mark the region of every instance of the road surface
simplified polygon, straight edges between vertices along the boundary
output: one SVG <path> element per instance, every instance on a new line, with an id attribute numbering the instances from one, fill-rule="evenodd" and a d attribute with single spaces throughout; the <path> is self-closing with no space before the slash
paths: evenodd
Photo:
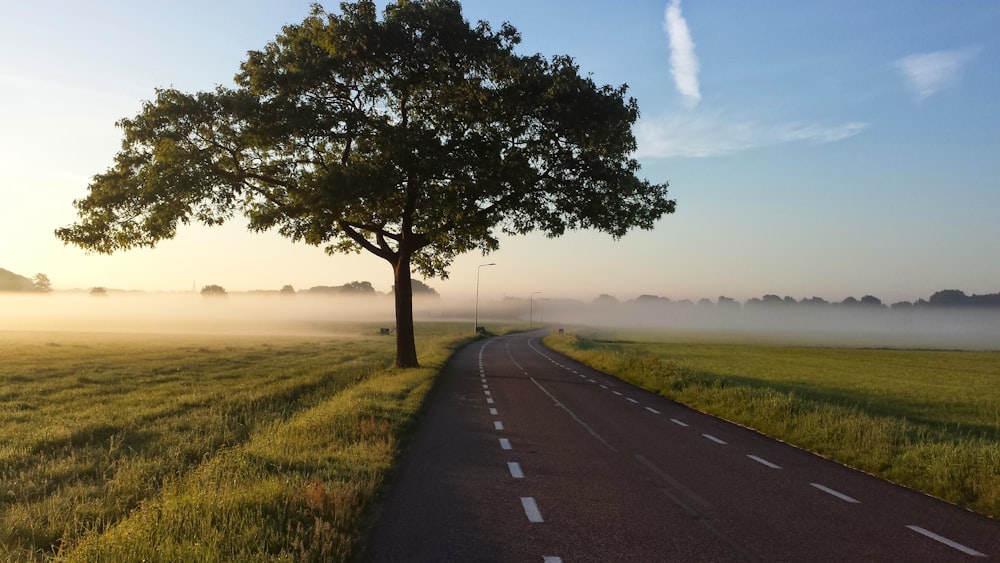
<path id="1" fill-rule="evenodd" d="M 427 409 L 413 437 L 366 548 L 366 560 L 377 562 L 518 561 L 545 563 L 589 561 L 676 562 L 790 561 L 931 562 L 997 560 L 1000 556 L 1000 523 L 845 467 L 639 389 L 542 347 L 539 332 L 487 339 L 461 349 L 450 362 L 428 399 Z"/>

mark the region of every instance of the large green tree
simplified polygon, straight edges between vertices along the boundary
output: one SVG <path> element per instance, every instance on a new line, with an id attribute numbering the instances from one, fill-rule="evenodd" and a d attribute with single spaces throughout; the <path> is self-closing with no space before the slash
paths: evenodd
<path id="1" fill-rule="evenodd" d="M 367 251 L 387 261 L 393 269 L 397 328 L 397 366 L 417 366 L 412 313 L 411 269 L 425 276 L 447 276 L 446 268 L 461 252 L 497 250 L 500 235 L 540 231 L 555 238 L 569 229 L 594 228 L 619 238 L 632 228 L 651 229 L 657 219 L 675 209 L 666 186 L 638 179 L 631 127 L 639 115 L 636 100 L 626 97 L 626 87 L 597 86 L 568 56 L 525 56 L 514 53 L 521 36 L 508 23 L 495 30 L 482 21 L 471 27 L 456 0 L 398 0 L 379 14 L 373 1 L 343 3 L 339 14 L 325 12 L 318 4 L 301 24 L 288 26 L 260 51 L 250 51 L 232 86 L 194 94 L 161 88 L 136 117 L 118 122 L 125 135 L 113 167 L 93 179 L 86 197 L 75 202 L 80 220 L 55 232 L 61 240 L 101 253 L 146 246 L 174 236 L 178 225 L 195 221 L 214 226 L 241 213 L 255 232 L 274 228 L 292 240 L 325 247 L 329 253 Z"/>

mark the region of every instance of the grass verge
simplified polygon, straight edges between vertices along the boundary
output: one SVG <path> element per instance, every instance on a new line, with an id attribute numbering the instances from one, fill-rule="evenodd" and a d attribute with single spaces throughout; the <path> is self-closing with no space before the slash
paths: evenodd
<path id="1" fill-rule="evenodd" d="M 358 335 L 333 339 L 133 336 L 0 334 L 5 353 L 0 363 L 0 422 L 7 436 L 0 450 L 0 557 L 13 561 L 346 561 L 357 557 L 376 495 L 390 471 L 399 447 L 437 373 L 462 339 L 464 326 L 429 324 L 417 328 L 422 369 L 393 369 L 394 340 L 371 335 L 373 327 L 340 327 L 339 332 Z"/>
<path id="2" fill-rule="evenodd" d="M 774 345 L 707 343 L 672 341 L 649 335 L 628 341 L 609 339 L 607 335 L 555 335 L 547 337 L 544 344 L 609 374 L 699 410 L 719 416 L 845 464 L 995 518 L 1000 514 L 1000 353 L 911 350 L 883 350 L 786 347 Z"/>

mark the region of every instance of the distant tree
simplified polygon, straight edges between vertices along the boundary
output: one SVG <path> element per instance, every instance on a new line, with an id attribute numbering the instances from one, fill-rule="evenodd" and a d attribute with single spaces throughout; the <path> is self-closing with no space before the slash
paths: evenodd
<path id="1" fill-rule="evenodd" d="M 89 289 L 89 294 L 93 296 L 103 297 L 107 296 L 107 289 L 100 286 L 96 286 Z"/>
<path id="2" fill-rule="evenodd" d="M 783 304 L 788 305 L 794 305 L 798 304 L 798 303 L 795 298 L 794 298 L 790 296 L 784 296 L 782 300 Z"/>
<path id="3" fill-rule="evenodd" d="M 235 78 L 236 87 L 191 94 L 161 88 L 136 117 L 119 121 L 125 137 L 112 169 L 93 178 L 87 198 L 75 202 L 81 220 L 55 234 L 64 241 L 104 254 L 135 247 L 150 247 L 175 236 L 177 226 L 194 221 L 215 226 L 241 213 L 255 232 L 276 228 L 281 235 L 338 253 L 366 251 L 387 261 L 393 272 L 397 333 L 396 366 L 418 367 L 413 327 L 411 269 L 427 277 L 444 276 L 455 257 L 468 251 L 497 251 L 501 237 L 539 231 L 553 238 L 573 229 L 596 229 L 618 239 L 634 228 L 652 229 L 659 218 L 674 211 L 676 203 L 667 197 L 668 185 L 639 180 L 633 127 L 639 115 L 637 101 L 626 96 L 627 87 L 599 86 L 568 56 L 517 55 L 520 33 L 507 23 L 495 31 L 486 23 L 470 26 L 458 0 L 396 0 L 380 16 L 374 1 L 342 2 L 340 14 L 326 13 L 317 3 L 303 23 L 286 25 L 279 36 L 259 51 L 251 51 Z"/>
<path id="4" fill-rule="evenodd" d="M 861 298 L 860 303 L 862 305 L 870 307 L 884 307 L 882 301 L 878 298 L 871 295 L 866 295 Z"/>
<path id="5" fill-rule="evenodd" d="M 0 267 L 0 291 L 13 291 L 17 292 L 24 291 L 36 291 L 37 289 L 31 279 L 14 273 Z"/>
<path id="6" fill-rule="evenodd" d="M 983 307 L 996 308 L 1000 307 L 1000 293 L 994 293 L 992 294 L 985 294 L 981 295 L 975 294 L 971 296 L 972 304 L 977 307 Z"/>
<path id="7" fill-rule="evenodd" d="M 750 307 L 755 307 L 760 306 L 763 302 L 760 298 L 754 297 L 746 301 L 745 306 Z"/>
<path id="8" fill-rule="evenodd" d="M 354 281 L 338 286 L 314 286 L 305 291 L 312 294 L 327 294 L 337 296 L 358 296 L 375 295 L 376 291 L 369 281 Z"/>
<path id="9" fill-rule="evenodd" d="M 824 306 L 829 304 L 829 302 L 821 297 L 814 296 L 810 298 L 803 298 L 799 303 L 803 305 L 816 306 Z"/>
<path id="10" fill-rule="evenodd" d="M 972 300 L 963 291 L 957 290 L 940 290 L 929 297 L 929 305 L 940 307 L 964 307 L 972 304 Z"/>
<path id="11" fill-rule="evenodd" d="M 283 295 L 293 295 L 295 294 L 295 290 L 293 286 L 291 285 L 284 285 L 281 289 L 279 293 Z"/>
<path id="12" fill-rule="evenodd" d="M 204 296 L 223 296 L 228 295 L 226 291 L 222 286 L 216 285 L 207 285 L 202 288 L 200 293 Z"/>
<path id="13" fill-rule="evenodd" d="M 593 304 L 600 307 L 611 307 L 619 305 L 620 301 L 615 297 L 611 295 L 607 294 L 601 294 L 596 298 L 594 299 Z"/>
<path id="14" fill-rule="evenodd" d="M 761 303 L 765 305 L 780 305 L 785 304 L 781 297 L 773 294 L 768 294 L 763 296 Z"/>
<path id="15" fill-rule="evenodd" d="M 369 281 L 353 281 L 346 284 L 341 287 L 341 292 L 345 294 L 358 295 L 373 295 L 376 293 L 374 288 Z"/>
<path id="16" fill-rule="evenodd" d="M 701 308 L 714 308 L 715 304 L 709 299 L 705 298 L 700 298 L 696 305 Z"/>
<path id="17" fill-rule="evenodd" d="M 840 303 L 840 305 L 847 306 L 856 306 L 860 304 L 860 303 L 857 299 L 852 296 L 850 296 L 846 298 Z"/>
<path id="18" fill-rule="evenodd" d="M 720 308 L 739 308 L 741 304 L 734 299 L 726 296 L 719 296 L 717 300 L 717 306 Z"/>
<path id="19" fill-rule="evenodd" d="M 902 301 L 894 303 L 889 307 L 893 310 L 908 310 L 913 308 L 914 304 L 909 301 Z"/>
<path id="20" fill-rule="evenodd" d="M 45 292 L 52 292 L 52 287 L 51 282 L 47 275 L 43 273 L 37 273 L 33 278 L 33 285 L 36 291 Z"/>
<path id="21" fill-rule="evenodd" d="M 425 283 L 418 280 L 414 279 L 411 280 L 412 290 L 414 297 L 429 298 L 439 298 L 440 296 L 437 291 Z"/>

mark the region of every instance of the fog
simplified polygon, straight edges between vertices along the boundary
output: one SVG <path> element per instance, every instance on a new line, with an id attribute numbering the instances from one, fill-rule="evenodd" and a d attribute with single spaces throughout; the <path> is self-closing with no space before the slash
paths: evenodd
<path id="1" fill-rule="evenodd" d="M 568 307 L 548 313 L 546 318 L 566 323 L 621 329 L 644 329 L 654 331 L 669 331 L 676 336 L 683 334 L 702 338 L 752 340 L 815 346 L 831 346 L 981 350 L 1000 350 L 1000 309 L 917 308 L 901 310 L 878 307 L 811 306 L 807 305 L 780 306 L 700 305 L 673 303 L 655 306 L 638 302 L 627 302 L 615 305 L 590 304 L 585 307 Z"/>
<path id="2" fill-rule="evenodd" d="M 805 305 L 783 306 L 697 305 L 681 302 L 588 302 L 565 300 L 507 298 L 499 301 L 483 300 L 478 305 L 478 324 L 488 327 L 604 327 L 617 330 L 667 331 L 674 337 L 750 340 L 803 345 L 985 350 L 1000 350 L 1000 309 L 915 308 L 900 310 L 877 307 L 809 306 Z M 342 322 L 364 322 L 389 328 L 394 326 L 393 297 L 381 294 L 358 297 L 307 294 L 239 293 L 210 297 L 192 293 L 111 292 L 101 296 L 80 292 L 57 292 L 46 294 L 0 293 L 0 331 L 55 331 L 184 334 L 277 335 L 334 335 L 343 330 Z M 442 320 L 468 322 L 471 332 L 476 308 L 474 300 L 415 299 L 414 314 L 416 321 Z"/>
<path id="3" fill-rule="evenodd" d="M 337 330 L 336 323 L 364 321 L 392 325 L 393 313 L 392 299 L 387 297 L 365 299 L 324 296 L 266 294 L 262 295 L 232 293 L 225 296 L 203 296 L 196 293 L 167 293 L 113 292 L 100 296 L 79 292 L 56 292 L 47 294 L 0 294 L 0 331 L 48 331 L 247 335 L 325 335 Z"/>

